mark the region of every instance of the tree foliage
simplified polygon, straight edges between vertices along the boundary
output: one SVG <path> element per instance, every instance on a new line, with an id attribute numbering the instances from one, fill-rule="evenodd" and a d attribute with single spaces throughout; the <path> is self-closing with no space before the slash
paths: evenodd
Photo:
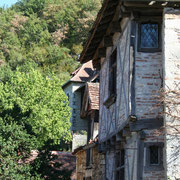
<path id="1" fill-rule="evenodd" d="M 98 11 L 101 5 L 101 0 L 74 0 L 70 1 L 62 0 L 21 0 L 9 9 L 1 9 L 0 24 L 0 60 L 9 63 L 11 67 L 15 68 L 25 61 L 30 60 L 36 62 L 43 72 L 50 70 L 56 74 L 61 80 L 65 81 L 70 78 L 70 73 L 78 67 L 77 58 L 81 51 L 86 38 Z"/>
<path id="2" fill-rule="evenodd" d="M 30 134 L 32 134 L 36 136 L 41 143 L 45 142 L 50 139 L 55 139 L 70 140 L 70 134 L 69 130 L 70 124 L 69 120 L 70 116 L 70 111 L 67 98 L 61 88 L 61 84 L 58 78 L 52 74 L 49 74 L 49 76 L 41 75 L 43 74 L 39 71 L 34 63 L 26 63 L 26 64 L 17 68 L 15 72 L 5 66 L 1 68 L 0 79 L 1 77 L 0 86 L 0 117 L 6 122 L 10 123 L 14 121 L 25 126 Z"/>
<path id="3" fill-rule="evenodd" d="M 2 118 L 0 120 L 0 127 L 1 125 L 0 132 L 0 179 L 4 179 L 25 180 L 30 180 L 36 179 L 36 180 L 40 178 L 40 176 L 34 173 L 32 176 L 31 172 L 33 168 L 31 164 L 25 163 L 25 159 L 26 161 L 30 156 L 31 149 L 34 148 L 37 142 L 35 137 L 27 133 L 22 125 L 18 125 L 17 123 L 11 123 L 9 124 L 4 122 Z"/>

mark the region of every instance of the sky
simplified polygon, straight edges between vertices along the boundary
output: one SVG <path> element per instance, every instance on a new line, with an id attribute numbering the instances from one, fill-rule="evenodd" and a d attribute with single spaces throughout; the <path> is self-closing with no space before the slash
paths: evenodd
<path id="1" fill-rule="evenodd" d="M 5 4 L 5 7 L 9 7 L 19 1 L 17 0 L 0 0 L 0 7 L 3 7 Z"/>

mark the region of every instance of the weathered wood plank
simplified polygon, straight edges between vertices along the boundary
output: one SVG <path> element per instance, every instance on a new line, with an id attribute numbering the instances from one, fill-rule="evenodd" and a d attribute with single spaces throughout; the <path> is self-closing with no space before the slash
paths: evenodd
<path id="1" fill-rule="evenodd" d="M 157 118 L 155 119 L 142 119 L 138 120 L 135 122 L 131 122 L 129 123 L 130 127 L 130 130 L 133 131 L 139 131 L 145 129 L 150 129 L 148 130 L 153 129 L 157 129 L 163 126 L 163 118 Z"/>

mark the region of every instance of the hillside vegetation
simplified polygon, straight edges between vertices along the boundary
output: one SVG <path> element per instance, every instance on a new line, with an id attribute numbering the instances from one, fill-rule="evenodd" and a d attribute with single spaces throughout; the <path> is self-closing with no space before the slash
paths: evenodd
<path id="1" fill-rule="evenodd" d="M 33 61 L 38 64 L 39 68 L 43 72 L 51 71 L 58 75 L 61 80 L 64 81 L 68 79 L 71 72 L 76 69 L 78 65 L 77 61 L 78 57 L 82 50 L 83 45 L 86 38 L 98 11 L 101 5 L 101 0 L 69 0 L 71 1 L 63 0 L 22 0 L 13 6 L 7 9 L 0 9 L 0 63 L 6 62 L 14 69 L 19 65 L 23 64 L 26 61 Z"/>

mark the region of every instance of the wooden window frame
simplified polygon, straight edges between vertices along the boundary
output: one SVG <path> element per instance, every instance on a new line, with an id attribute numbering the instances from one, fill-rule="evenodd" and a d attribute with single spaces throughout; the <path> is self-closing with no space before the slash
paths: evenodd
<path id="1" fill-rule="evenodd" d="M 146 149 L 146 156 L 145 160 L 146 159 L 145 169 L 146 173 L 148 171 L 162 171 L 164 169 L 163 164 L 163 151 L 164 143 L 162 142 L 148 142 L 144 144 L 144 145 Z M 158 159 L 158 163 L 156 164 L 151 164 L 150 161 L 150 147 L 151 147 L 154 146 L 158 147 L 158 154 L 159 152 Z"/>
<path id="2" fill-rule="evenodd" d="M 106 101 L 105 100 L 104 105 L 108 108 L 116 101 L 117 81 L 116 83 L 117 79 L 117 48 L 115 48 L 112 53 L 109 60 L 109 75 L 108 79 L 109 83 L 108 88 L 108 97 Z"/>
<path id="3" fill-rule="evenodd" d="M 114 161 L 116 161 L 115 176 L 115 180 L 125 180 L 125 149 L 124 148 L 120 149 L 120 150 L 116 152 L 116 160 Z M 121 177 L 121 170 L 123 170 L 123 177 Z M 123 159 L 123 164 L 122 161 L 122 157 Z M 123 158 L 122 156 L 123 153 Z M 121 155 L 118 155 L 119 154 Z"/>
<path id="4" fill-rule="evenodd" d="M 161 23 L 160 21 L 147 19 L 145 20 L 144 18 L 143 20 L 139 20 L 138 25 L 138 52 L 148 52 L 146 53 L 161 52 L 162 50 L 162 39 L 161 35 L 162 37 L 161 32 Z M 143 24 L 157 24 L 158 26 L 158 47 L 156 48 L 142 48 L 141 45 L 141 25 Z"/>

